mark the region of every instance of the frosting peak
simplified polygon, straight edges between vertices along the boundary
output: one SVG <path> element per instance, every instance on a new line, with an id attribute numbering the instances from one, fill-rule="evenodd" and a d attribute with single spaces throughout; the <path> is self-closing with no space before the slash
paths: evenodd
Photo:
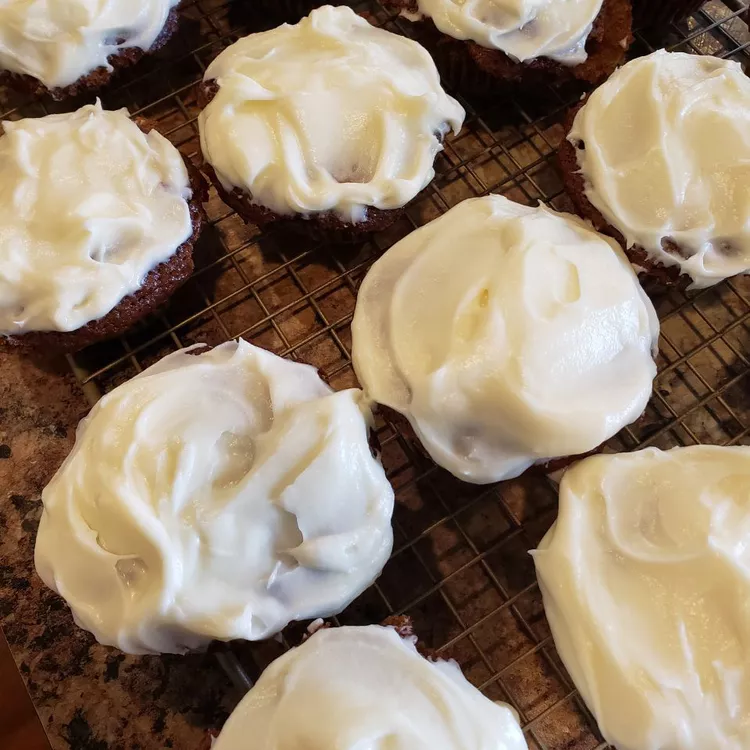
<path id="1" fill-rule="evenodd" d="M 523 734 L 510 708 L 490 701 L 465 679 L 455 662 L 428 661 L 419 654 L 411 640 L 403 640 L 393 628 L 370 626 L 323 629 L 272 663 L 229 718 L 215 746 L 215 750 L 246 750 L 250 736 L 254 747 L 275 750 L 407 750 L 527 750 Z"/>
<path id="2" fill-rule="evenodd" d="M 641 414 L 650 396 L 656 369 L 652 356 L 659 330 L 656 314 L 617 243 L 596 233 L 584 221 L 540 207 L 523 206 L 496 195 L 462 202 L 441 217 L 404 238 L 376 262 L 361 285 L 353 322 L 353 363 L 367 396 L 407 416 L 426 449 L 437 463 L 468 482 L 487 483 L 517 476 L 536 462 L 591 451 Z"/>
<path id="3" fill-rule="evenodd" d="M 596 719 L 606 741 L 621 750 L 743 750 L 750 746 L 750 608 L 750 447 L 697 446 L 662 452 L 656 449 L 586 459 L 565 474 L 560 487 L 560 514 L 534 556 L 546 612 L 559 654 Z"/>
<path id="4" fill-rule="evenodd" d="M 660 264 L 678 267 L 693 278 L 695 288 L 711 286 L 725 278 L 750 271 L 750 81 L 739 63 L 707 56 L 660 51 L 628 63 L 592 94 L 577 115 L 568 139 L 575 145 L 584 144 L 576 153 L 586 185 L 586 196 L 604 218 L 624 236 L 628 246 L 638 245 Z"/>
<path id="5" fill-rule="evenodd" d="M 586 44 L 594 22 L 601 9 L 602 0 L 418 0 L 419 13 L 430 18 L 438 29 L 449 36 L 461 40 L 471 40 L 485 47 L 498 49 L 517 61 L 525 62 L 542 56 L 564 64 L 575 65 L 582 63 L 587 59 Z"/>
<path id="6" fill-rule="evenodd" d="M 434 178 L 433 161 L 448 130 L 459 131 L 465 114 L 461 106 L 443 91 L 435 65 L 427 51 L 414 41 L 373 26 L 346 7 L 323 6 L 298 23 L 244 37 L 221 53 L 208 67 L 204 81 L 216 81 L 219 89 L 199 118 L 202 152 L 226 190 L 238 188 L 259 204 L 281 215 L 334 211 L 348 222 L 365 220 L 368 206 L 383 209 L 401 208 Z"/>
<path id="7" fill-rule="evenodd" d="M 371 416 L 358 390 L 333 393 L 310 366 L 289 362 L 239 340 L 200 354 L 188 351 L 173 353 L 104 397 L 80 425 L 75 448 L 43 493 L 44 510 L 36 544 L 36 567 L 42 579 L 67 600 L 78 623 L 103 642 L 131 653 L 179 652 L 206 645 L 211 639 L 261 639 L 275 634 L 292 620 L 337 614 L 378 576 L 390 553 L 393 538 L 390 525 L 394 496 L 381 465 L 370 455 L 366 428 Z"/>

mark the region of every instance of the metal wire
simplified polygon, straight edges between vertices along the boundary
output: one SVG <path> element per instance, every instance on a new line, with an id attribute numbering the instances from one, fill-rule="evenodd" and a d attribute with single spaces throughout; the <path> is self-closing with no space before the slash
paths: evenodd
<path id="1" fill-rule="evenodd" d="M 375 258 L 398 239 L 464 199 L 496 191 L 524 203 L 546 202 L 559 209 L 569 208 L 554 161 L 566 109 L 582 92 L 562 89 L 528 102 L 503 102 L 478 108 L 465 101 L 468 117 L 463 133 L 449 140 L 436 165 L 437 179 L 410 207 L 398 226 L 346 252 L 244 225 L 213 193 L 207 208 L 211 224 L 196 248 L 196 274 L 166 308 L 117 341 L 96 345 L 68 360 L 91 402 L 172 350 L 200 341 L 214 345 L 240 335 L 279 354 L 313 364 L 333 387 L 353 386 L 349 330 L 358 284 Z M 558 659 L 546 622 L 528 550 L 534 548 L 555 517 L 556 494 L 547 477 L 531 476 L 484 489 L 462 484 L 429 464 L 392 423 L 378 423 L 384 463 L 397 493 L 394 553 L 378 582 L 336 620 L 350 625 L 377 622 L 394 613 L 410 614 L 422 638 L 442 656 L 457 659 L 469 678 L 492 698 L 505 700 L 517 709 L 531 749 L 548 750 L 606 748 L 593 720 Z M 750 444 L 750 280 L 744 276 L 696 294 L 676 292 L 658 301 L 662 332 L 659 372 L 652 400 L 643 418 L 612 440 L 609 450 L 632 450 L 652 444 L 663 448 L 700 443 Z M 238 1 L 196 0 L 185 7 L 181 34 L 158 59 L 141 64 L 101 97 L 106 108 L 126 106 L 134 113 L 145 115 L 190 158 L 198 162 L 196 85 L 210 59 L 246 32 Z M 737 0 L 711 0 L 692 19 L 669 30 L 668 43 L 674 49 L 733 58 L 750 67 L 750 32 L 740 16 L 747 6 Z M 279 643 L 218 645 L 217 658 L 238 689 L 245 690 L 267 662 L 300 636 L 293 626 Z M 350 3 L 388 29 L 408 34 L 408 26 L 373 1 Z M 4 119 L 43 115 L 50 111 L 38 101 L 28 101 L 4 114 Z M 662 41 L 638 34 L 634 54 L 654 50 Z M 56 112 L 84 101 L 54 106 Z"/>

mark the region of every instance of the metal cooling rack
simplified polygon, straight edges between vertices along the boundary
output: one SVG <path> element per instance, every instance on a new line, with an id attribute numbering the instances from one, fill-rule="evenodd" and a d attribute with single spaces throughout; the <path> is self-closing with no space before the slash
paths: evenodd
<path id="1" fill-rule="evenodd" d="M 196 274 L 166 308 L 117 341 L 94 346 L 69 361 L 91 402 L 171 351 L 199 341 L 214 345 L 240 335 L 283 356 L 316 365 L 334 389 L 356 385 L 350 358 L 350 326 L 357 286 L 375 258 L 394 242 L 463 199 L 497 191 L 525 204 L 541 200 L 561 210 L 569 209 L 553 154 L 563 135 L 562 117 L 581 90 L 551 91 L 530 101 L 504 102 L 478 108 L 465 101 L 468 117 L 461 135 L 449 139 L 436 167 L 437 177 L 394 228 L 356 247 L 340 250 L 247 226 L 213 194 L 207 207 L 210 224 L 196 248 Z M 468 678 L 491 698 L 508 701 L 518 712 L 531 750 L 598 750 L 607 747 L 555 653 L 529 555 L 555 518 L 557 493 L 547 477 L 532 475 L 491 487 L 466 486 L 433 466 L 390 423 L 378 423 L 384 465 L 397 493 L 394 552 L 379 581 L 337 619 L 343 624 L 373 624 L 394 613 L 409 613 L 422 639 L 442 657 L 457 659 Z M 657 301 L 662 327 L 659 373 L 646 415 L 611 441 L 611 450 L 632 450 L 651 445 L 665 448 L 699 443 L 750 444 L 750 277 L 742 277 L 696 294 L 674 293 Z M 191 160 L 199 161 L 195 88 L 208 62 L 223 48 L 250 31 L 241 15 L 241 1 L 197 0 L 184 7 L 185 24 L 164 53 L 138 66 L 102 95 L 106 108 L 125 107 L 152 120 Z M 748 6 L 735 0 L 711 1 L 688 21 L 669 30 L 666 44 L 676 49 L 733 58 L 750 70 L 750 34 L 742 15 Z M 218 644 L 216 656 L 240 690 L 246 690 L 265 665 L 301 636 L 304 625 L 289 628 L 284 642 Z M 60 105 L 30 100 L 2 115 L 7 120 L 73 109 L 83 101 Z M 374 1 L 351 3 L 389 30 L 406 32 L 405 26 Z M 639 34 L 632 53 L 646 53 L 665 43 Z M 0 107 L 12 100 L 0 89 Z"/>

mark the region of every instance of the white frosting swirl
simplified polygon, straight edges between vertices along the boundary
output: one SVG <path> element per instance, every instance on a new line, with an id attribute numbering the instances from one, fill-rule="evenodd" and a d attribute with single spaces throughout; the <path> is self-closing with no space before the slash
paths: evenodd
<path id="1" fill-rule="evenodd" d="M 536 462 L 591 451 L 639 416 L 649 400 L 656 369 L 651 353 L 657 343 L 659 326 L 654 310 L 617 243 L 598 234 L 576 217 L 520 205 L 496 195 L 465 201 L 402 240 L 376 262 L 362 284 L 353 321 L 353 363 L 367 396 L 406 415 L 433 460 L 467 482 L 488 483 L 516 476 Z"/>
<path id="2" fill-rule="evenodd" d="M 310 366 L 289 362 L 240 340 L 196 356 L 184 351 L 172 354 L 103 398 L 80 425 L 74 450 L 43 493 L 44 510 L 36 544 L 36 567 L 41 578 L 68 601 L 77 622 L 101 642 L 131 653 L 181 652 L 206 645 L 211 639 L 261 639 L 275 634 L 292 620 L 337 614 L 378 577 L 393 545 L 390 519 L 395 498 L 381 465 L 369 452 L 367 428 L 371 416 L 357 389 L 333 393 Z"/>
<path id="3" fill-rule="evenodd" d="M 293 26 L 287 25 L 245 37 L 220 54 L 207 69 L 205 81 L 216 80 L 220 90 L 199 117 L 202 152 L 227 191 L 238 187 L 257 203 L 281 215 L 334 211 L 346 221 L 357 222 L 366 219 L 367 207 L 390 209 L 402 207 L 432 180 L 434 156 L 442 149 L 441 138 L 448 130 L 459 131 L 465 114 L 461 106 L 443 91 L 434 63 L 425 49 L 412 40 L 375 27 L 346 7 L 324 6 Z"/>
<path id="4" fill-rule="evenodd" d="M 703 56 L 661 51 L 628 63 L 592 94 L 576 117 L 569 138 L 573 145 L 583 141 L 585 148 L 577 151 L 588 199 L 624 237 L 628 246 L 639 245 L 655 260 L 667 266 L 678 265 L 683 273 L 690 274 L 697 288 L 710 286 L 725 278 L 750 271 L 750 180 L 747 166 L 750 162 L 750 81 L 738 62 Z M 681 253 L 669 252 L 661 245 L 666 238 L 679 246 Z"/>
<path id="5" fill-rule="evenodd" d="M 35 331 L 71 331 L 107 314 L 124 298 L 138 289 L 149 271 L 173 255 L 193 232 L 188 200 L 192 194 L 187 171 L 180 152 L 155 130 L 145 134 L 129 117 L 126 110 L 104 111 L 98 102 L 71 113 L 3 123 L 5 135 L 0 138 L 0 161 L 4 167 L 0 196 L 0 335 Z"/>
<path id="6" fill-rule="evenodd" d="M 100 67 L 110 68 L 108 57 L 128 48 L 150 49 L 161 33 L 171 10 L 181 0 L 57 0 L 1 0 L 0 5 L 0 69 L 32 76 L 50 88 L 66 87 Z"/>
<path id="7" fill-rule="evenodd" d="M 440 31 L 455 39 L 473 41 L 487 48 L 498 49 L 516 61 L 524 62 L 543 57 L 568 65 L 578 65 L 587 59 L 586 44 L 595 20 L 600 12 L 603 0 L 418 0 L 419 15 L 429 17 Z"/>
<path id="8" fill-rule="evenodd" d="M 369 626 L 322 629 L 271 664 L 228 720 L 213 750 L 244 750 L 251 746 L 271 750 L 452 750 L 526 750 L 527 744 L 511 708 L 491 702 L 466 680 L 456 662 L 428 661 L 418 653 L 412 641 L 402 639 L 393 628 Z"/>
<path id="9" fill-rule="evenodd" d="M 663 452 L 653 448 L 632 454 L 591 457 L 565 473 L 560 488 L 560 515 L 534 556 L 556 648 L 609 743 L 623 750 L 745 750 L 750 744 L 750 447 L 699 446 Z"/>

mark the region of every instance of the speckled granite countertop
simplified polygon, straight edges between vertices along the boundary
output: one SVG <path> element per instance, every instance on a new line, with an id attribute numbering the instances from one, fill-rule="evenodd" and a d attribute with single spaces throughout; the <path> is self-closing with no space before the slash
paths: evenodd
<path id="1" fill-rule="evenodd" d="M 33 559 L 34 540 L 41 511 L 40 493 L 71 447 L 77 423 L 89 407 L 64 362 L 40 367 L 13 352 L 0 351 L 0 622 L 54 750 L 155 750 L 163 748 L 194 749 L 205 740 L 206 730 L 220 727 L 238 696 L 212 655 L 193 655 L 185 657 L 130 657 L 97 644 L 91 636 L 76 627 L 64 601 L 45 588 L 34 572 Z"/>

